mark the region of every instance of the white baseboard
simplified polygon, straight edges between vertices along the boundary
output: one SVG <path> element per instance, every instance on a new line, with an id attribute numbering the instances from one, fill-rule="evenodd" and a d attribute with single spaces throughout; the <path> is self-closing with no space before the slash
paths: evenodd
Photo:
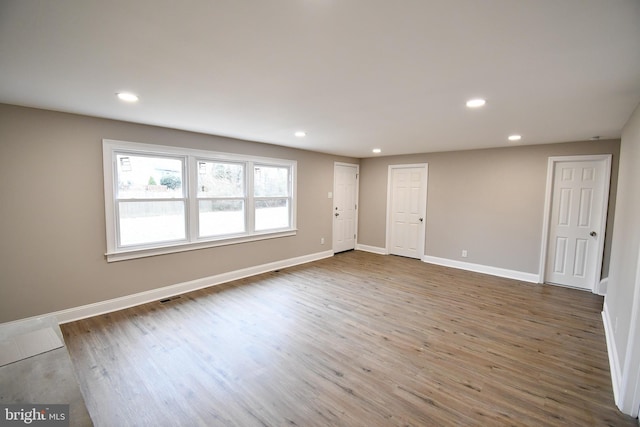
<path id="1" fill-rule="evenodd" d="M 357 244 L 355 249 L 367 252 L 383 255 L 387 255 L 388 253 L 386 249 L 386 248 L 377 247 L 373 246 L 365 245 L 361 244 Z"/>
<path id="2" fill-rule="evenodd" d="M 620 407 L 619 397 L 620 395 L 620 387 L 622 379 L 622 367 L 620 366 L 619 359 L 617 352 L 617 347 L 615 344 L 615 336 L 613 327 L 605 299 L 602 314 L 607 350 L 611 373 L 612 385 L 614 396 L 614 400 L 617 406 Z"/>
<path id="3" fill-rule="evenodd" d="M 601 279 L 599 283 L 597 283 L 594 292 L 595 293 L 601 296 L 606 296 L 607 291 L 608 287 L 608 277 Z"/>
<path id="4" fill-rule="evenodd" d="M 538 274 L 529 273 L 483 265 L 436 257 L 425 255 L 422 259 L 423 262 L 470 271 L 476 272 L 523 281 L 534 283 L 539 283 L 539 278 Z"/>
<path id="5" fill-rule="evenodd" d="M 15 325 L 28 324 L 53 316 L 59 324 L 62 324 L 111 312 L 162 299 L 192 291 L 276 270 L 323 259 L 333 256 L 333 250 L 321 252 L 260 265 L 176 284 L 108 300 L 32 317 L 7 323 Z M 7 324 L 0 324 L 2 326 Z"/>

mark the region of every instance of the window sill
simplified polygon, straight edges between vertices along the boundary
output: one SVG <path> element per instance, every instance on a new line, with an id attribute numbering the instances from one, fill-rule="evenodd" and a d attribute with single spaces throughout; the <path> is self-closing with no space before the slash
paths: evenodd
<path id="1" fill-rule="evenodd" d="M 106 253 L 106 258 L 109 263 L 114 262 L 154 256 L 188 251 L 229 245 L 284 237 L 293 236 L 297 234 L 297 229 L 290 229 L 283 231 L 258 233 L 248 236 L 229 238 L 177 244 L 173 243 L 165 246 L 157 246 L 141 249 L 123 250 Z"/>

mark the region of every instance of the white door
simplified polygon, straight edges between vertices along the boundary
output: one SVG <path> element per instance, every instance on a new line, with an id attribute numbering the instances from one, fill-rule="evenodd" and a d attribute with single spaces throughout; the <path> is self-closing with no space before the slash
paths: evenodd
<path id="1" fill-rule="evenodd" d="M 387 240 L 387 249 L 389 253 L 414 258 L 420 259 L 424 256 L 426 203 L 427 187 L 427 165 L 410 165 L 402 166 L 389 166 L 389 186 Z"/>
<path id="2" fill-rule="evenodd" d="M 355 249 L 356 236 L 357 232 L 357 212 L 358 166 L 346 164 L 335 164 L 334 169 L 334 192 L 333 197 L 334 201 L 333 220 L 333 249 L 334 253 Z"/>
<path id="3" fill-rule="evenodd" d="M 545 276 L 545 282 L 591 290 L 599 280 L 601 265 L 607 203 L 608 194 L 609 164 L 606 160 L 593 160 L 589 161 L 556 161 L 553 172 L 553 184 Z"/>

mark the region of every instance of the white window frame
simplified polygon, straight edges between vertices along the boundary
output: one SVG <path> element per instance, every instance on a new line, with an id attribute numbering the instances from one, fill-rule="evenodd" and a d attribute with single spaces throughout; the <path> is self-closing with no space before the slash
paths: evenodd
<path id="1" fill-rule="evenodd" d="M 227 164 L 238 164 L 243 166 L 244 170 L 244 174 L 243 178 L 244 182 L 243 197 L 234 196 L 236 197 L 199 197 L 197 194 L 198 188 L 195 189 L 196 204 L 195 205 L 197 218 L 195 220 L 199 226 L 196 227 L 194 239 L 201 240 L 223 239 L 226 237 L 230 238 L 234 236 L 244 235 L 249 229 L 247 207 L 249 203 L 248 192 L 247 162 L 224 160 L 224 161 L 218 158 L 214 159 L 201 157 L 196 157 L 196 165 L 199 167 L 198 162 L 213 162 Z M 203 200 L 242 200 L 244 204 L 244 209 L 245 213 L 244 220 L 244 225 L 245 231 L 240 233 L 225 235 L 208 236 L 200 237 L 199 206 L 199 202 Z M 196 175 L 194 183 L 197 187 L 198 179 Z M 199 174 L 199 169 L 196 174 Z"/>
<path id="2" fill-rule="evenodd" d="M 251 208 L 250 219 L 253 225 L 252 226 L 255 231 L 256 227 L 256 220 L 255 216 L 256 210 L 256 201 L 276 200 L 280 200 L 284 199 L 288 200 L 290 211 L 293 204 L 293 198 L 291 192 L 291 182 L 292 176 L 290 170 L 289 177 L 289 196 L 255 196 L 255 188 L 253 187 L 256 167 L 282 167 L 282 165 L 272 163 L 258 162 L 257 161 L 252 163 L 252 170 L 247 173 L 251 175 L 250 185 L 252 194 L 250 205 L 251 203 Z M 259 232 L 265 232 L 276 231 L 279 229 L 268 229 Z"/>
<path id="3" fill-rule="evenodd" d="M 187 226 L 187 222 L 185 219 L 184 227 L 185 237 L 177 240 L 170 240 L 154 243 L 148 243 L 136 245 L 135 244 L 123 245 L 117 232 L 120 227 L 119 212 L 121 204 L 141 202 L 182 202 L 184 206 L 184 213 L 186 218 L 189 214 L 189 201 L 187 195 L 187 186 L 183 184 L 182 197 L 154 198 L 118 198 L 118 182 L 114 178 L 114 189 L 113 200 L 114 206 L 113 211 L 115 216 L 116 226 L 116 247 L 125 250 L 132 248 L 149 248 L 161 245 L 168 245 L 186 243 L 189 239 Z M 181 162 L 183 171 L 181 178 L 183 183 L 187 183 L 186 174 L 187 169 L 186 166 L 187 160 L 186 156 L 182 156 L 161 154 L 154 153 L 150 155 L 147 153 L 142 153 L 138 151 L 124 150 L 118 150 L 113 152 L 114 164 L 115 165 L 117 154 L 124 154 L 141 157 L 153 157 L 179 160 Z M 113 171 L 118 171 L 116 166 Z"/>
<path id="4" fill-rule="evenodd" d="M 106 259 L 110 262 L 206 248 L 296 235 L 297 191 L 297 162 L 293 160 L 261 157 L 169 146 L 103 139 L 103 161 L 105 208 L 107 250 Z M 185 224 L 186 230 L 186 241 L 120 247 L 118 240 L 118 216 L 116 211 L 117 181 L 116 154 L 125 152 L 135 155 L 183 157 L 185 170 L 183 183 L 186 200 Z M 228 236 L 198 237 L 198 228 L 197 165 L 197 160 L 241 163 L 245 164 L 245 174 L 246 198 L 245 215 L 246 229 L 245 233 Z M 290 204 L 289 208 L 290 226 L 282 229 L 255 231 L 254 216 L 253 174 L 254 164 L 289 168 L 289 196 Z"/>

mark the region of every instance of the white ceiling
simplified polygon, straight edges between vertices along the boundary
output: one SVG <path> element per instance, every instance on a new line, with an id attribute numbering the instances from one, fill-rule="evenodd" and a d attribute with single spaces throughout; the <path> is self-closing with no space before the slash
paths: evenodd
<path id="1" fill-rule="evenodd" d="M 599 134 L 602 138 L 620 137 L 622 128 L 640 99 L 640 0 L 321 0 L 0 0 L 0 102 L 137 122 L 357 157 L 372 157 L 371 148 L 382 148 L 382 155 L 508 146 L 507 135 L 522 133 L 522 145 L 584 140 Z M 125 104 L 113 95 L 126 89 L 141 96 L 137 104 Z M 472 97 L 485 97 L 488 105 L 478 111 L 465 108 L 465 101 Z M 292 133 L 305 129 L 308 137 L 296 138 Z"/>

